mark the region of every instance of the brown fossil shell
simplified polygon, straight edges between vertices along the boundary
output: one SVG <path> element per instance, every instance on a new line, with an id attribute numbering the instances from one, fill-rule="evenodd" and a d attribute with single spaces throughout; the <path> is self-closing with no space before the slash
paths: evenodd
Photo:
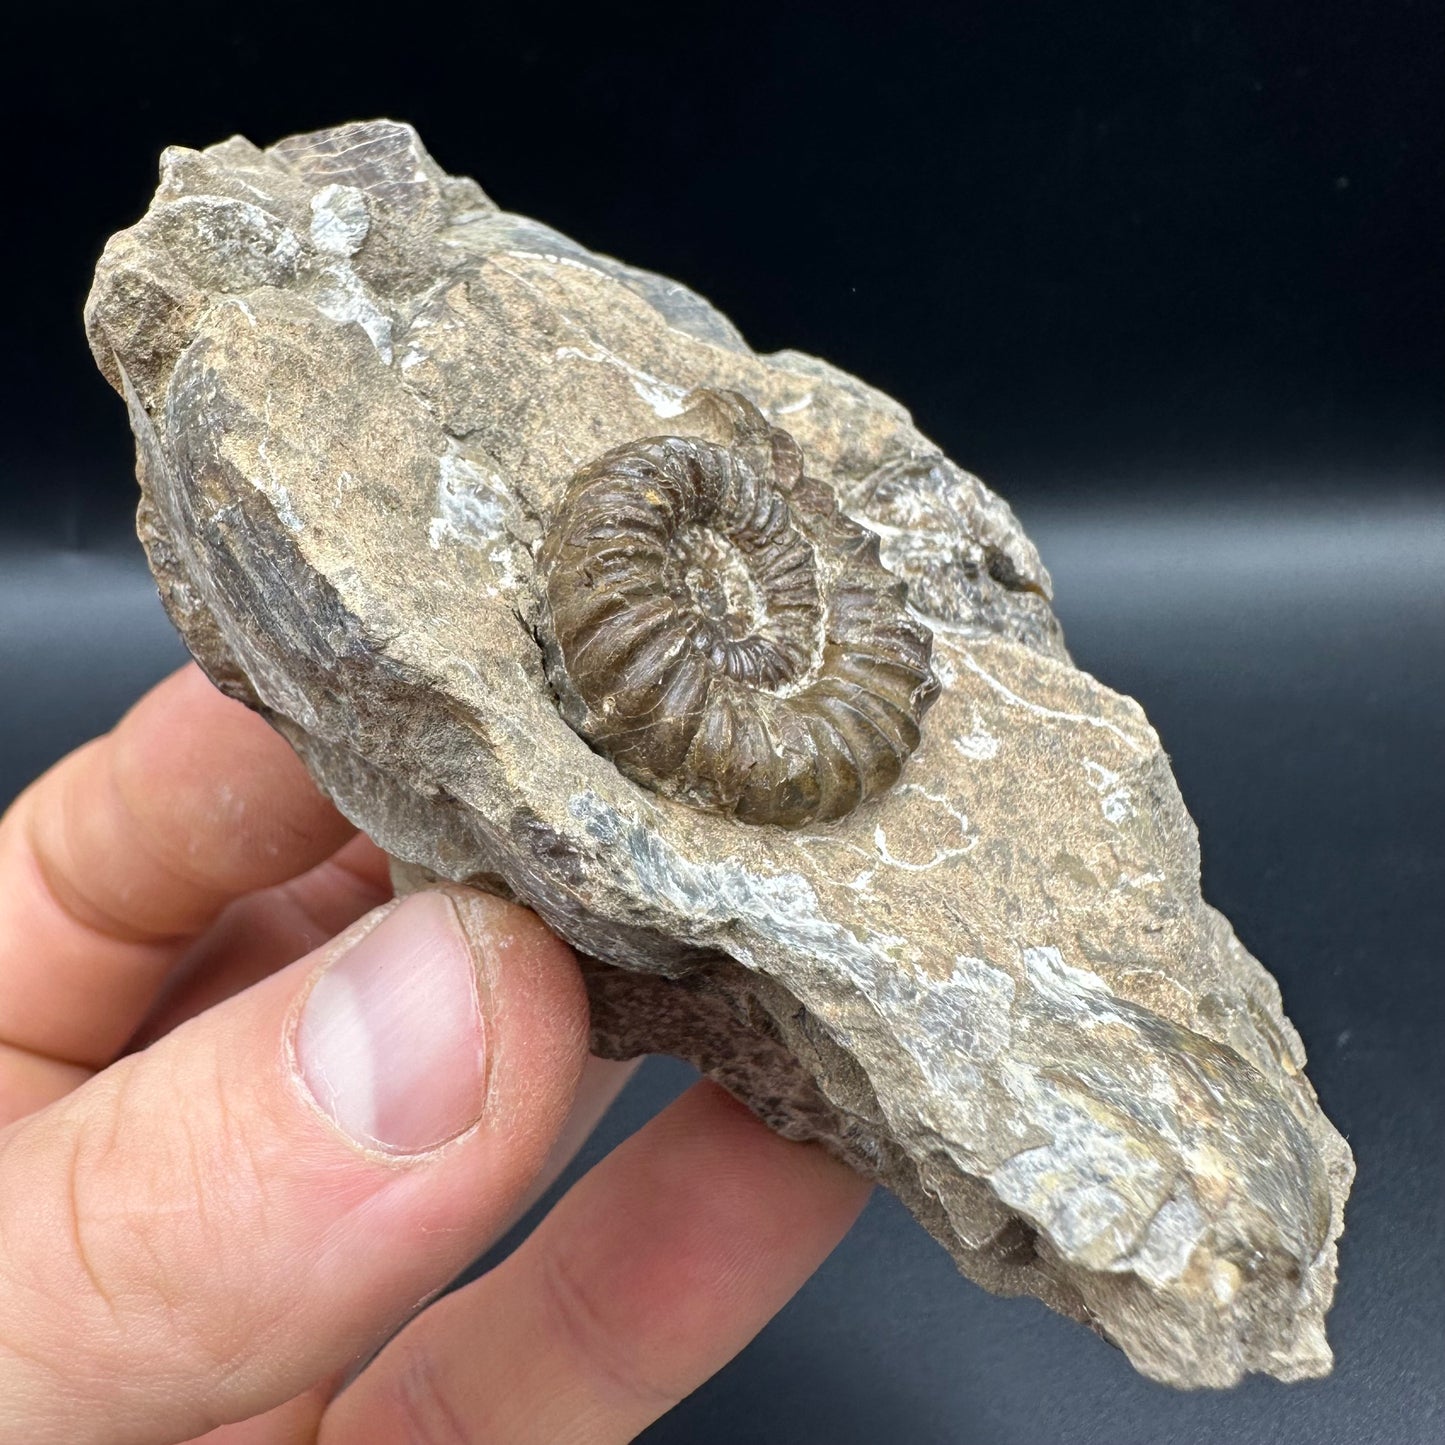
<path id="1" fill-rule="evenodd" d="M 576 473 L 550 525 L 539 556 L 551 636 L 544 637 L 550 678 L 568 723 L 631 778 L 666 795 L 752 823 L 791 827 L 839 817 L 893 784 L 920 737 L 920 722 L 939 689 L 930 667 L 932 635 L 905 607 L 905 585 L 881 566 L 876 536 L 843 514 L 830 487 L 803 474 L 801 449 L 739 393 L 708 391 L 692 398 L 721 414 L 733 436 L 728 445 L 696 436 L 656 436 L 618 446 Z"/>

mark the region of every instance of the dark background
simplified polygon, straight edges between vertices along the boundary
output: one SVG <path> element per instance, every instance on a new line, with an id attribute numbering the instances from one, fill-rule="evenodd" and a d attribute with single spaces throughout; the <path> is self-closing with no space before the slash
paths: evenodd
<path id="1" fill-rule="evenodd" d="M 1346 1219 L 1331 1380 L 1289 1387 L 1258 1379 L 1226 1395 L 1177 1395 L 1138 1378 L 1114 1351 L 1029 1301 L 995 1301 L 968 1285 L 891 1199 L 879 1198 L 825 1270 L 742 1357 L 646 1439 L 827 1445 L 1089 1442 L 1437 1442 L 1445 1440 L 1445 1111 L 1442 859 L 1445 566 L 1445 5 L 1430 3 L 1013 3 L 639 8 L 393 4 L 52 7 L 10 21 L 4 87 L 4 415 L 0 451 L 0 803 L 50 760 L 100 727 L 179 657 L 130 535 L 130 450 L 122 409 L 91 367 L 78 316 L 103 239 L 144 211 L 164 144 L 204 145 L 238 131 L 263 144 L 295 131 L 381 113 L 412 121 L 445 168 L 476 175 L 497 201 L 702 290 L 763 350 L 789 345 L 821 354 L 901 397 L 928 433 L 1011 499 L 1055 574 L 1059 611 L 1080 664 L 1140 699 L 1163 736 L 1203 838 L 1206 893 L 1279 977 L 1326 1109 L 1352 1141 L 1361 1171 Z M 594 1155 L 684 1085 L 685 1069 L 650 1063 L 592 1146 Z"/>

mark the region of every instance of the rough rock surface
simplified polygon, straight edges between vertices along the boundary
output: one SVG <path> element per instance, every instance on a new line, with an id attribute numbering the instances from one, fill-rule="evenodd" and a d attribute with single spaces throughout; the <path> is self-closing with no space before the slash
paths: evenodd
<path id="1" fill-rule="evenodd" d="M 1106 1334 L 1148 1375 L 1178 1385 L 1228 1385 L 1250 1370 L 1294 1380 L 1329 1370 L 1324 1328 L 1352 1159 L 1316 1103 L 1274 982 L 1200 897 L 1197 842 L 1157 738 L 1138 707 L 1071 666 L 1048 604 L 1049 579 L 1006 505 L 922 438 L 898 404 L 824 362 L 793 352 L 756 356 L 727 321 L 683 286 L 591 253 L 537 222 L 500 211 L 472 181 L 442 174 L 407 126 L 379 121 L 286 140 L 263 151 L 239 137 L 204 151 L 167 150 L 151 211 L 106 246 L 86 315 L 96 360 L 126 401 L 139 448 L 140 532 L 171 616 L 210 675 L 280 728 L 341 807 L 397 859 L 402 881 L 440 874 L 521 898 L 588 956 L 597 1049 L 615 1055 L 668 1050 L 698 1062 L 786 1135 L 815 1139 L 895 1191 L 973 1279 L 1000 1293 L 1029 1293 Z M 736 389 L 792 434 L 851 515 L 874 530 L 934 643 L 941 693 L 897 785 L 842 819 L 793 832 L 706 814 L 632 784 L 564 724 L 543 667 L 534 563 L 553 505 L 577 468 L 620 442 L 690 427 L 685 396 L 695 386 Z"/>

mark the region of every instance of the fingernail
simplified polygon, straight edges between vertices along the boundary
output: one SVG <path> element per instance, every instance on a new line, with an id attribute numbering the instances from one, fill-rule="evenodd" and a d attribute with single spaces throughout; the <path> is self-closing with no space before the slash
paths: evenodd
<path id="1" fill-rule="evenodd" d="M 481 1117 L 486 1085 L 484 1028 L 474 958 L 453 903 L 445 894 L 425 891 L 406 899 L 320 974 L 302 1008 L 293 1040 L 299 1076 L 321 1110 L 347 1135 L 365 1147 L 402 1155 L 423 1153 L 466 1131 Z"/>

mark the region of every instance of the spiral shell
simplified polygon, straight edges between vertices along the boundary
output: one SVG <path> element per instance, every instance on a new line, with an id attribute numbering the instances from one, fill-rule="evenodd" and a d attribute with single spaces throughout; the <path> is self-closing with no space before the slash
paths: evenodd
<path id="1" fill-rule="evenodd" d="M 616 447 L 575 474 L 551 523 L 538 560 L 548 613 L 544 636 L 549 676 L 568 723 L 630 778 L 666 795 L 751 823 L 791 827 L 839 817 L 893 784 L 920 739 L 920 722 L 939 689 L 930 667 L 932 634 L 905 609 L 905 585 L 881 566 L 876 536 L 843 514 L 829 486 L 804 475 L 799 445 L 736 392 L 705 392 L 693 396 L 723 414 L 733 437 L 727 445 L 695 436 L 655 436 Z"/>

